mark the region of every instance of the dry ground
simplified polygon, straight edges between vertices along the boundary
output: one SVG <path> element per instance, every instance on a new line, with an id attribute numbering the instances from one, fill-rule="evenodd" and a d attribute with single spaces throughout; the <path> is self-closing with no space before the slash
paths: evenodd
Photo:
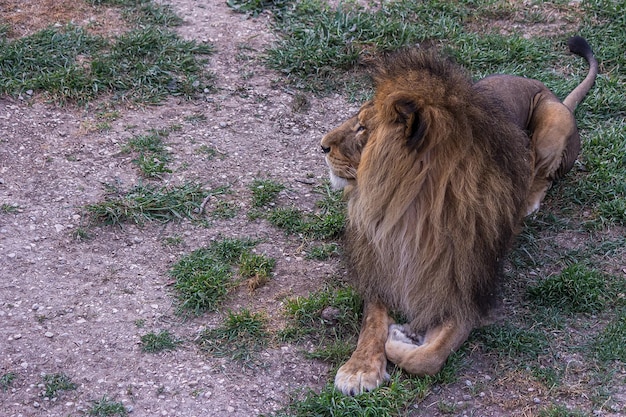
<path id="1" fill-rule="evenodd" d="M 266 70 L 257 60 L 243 62 L 235 58 L 242 48 L 254 56 L 272 40 L 268 14 L 253 20 L 232 12 L 223 1 L 182 0 L 170 3 L 185 22 L 178 30 L 184 38 L 212 42 L 218 52 L 210 58 L 210 69 L 216 73 L 218 92 L 194 102 L 171 100 L 157 107 L 121 109 L 107 132 L 98 132 L 98 104 L 87 109 L 53 106 L 34 99 L 28 102 L 6 97 L 0 98 L 0 199 L 3 204 L 19 207 L 18 213 L 0 216 L 0 352 L 2 373 L 17 372 L 17 378 L 9 393 L 0 393 L 2 416 L 56 416 L 79 415 L 104 394 L 133 408 L 133 415 L 205 416 L 210 415 L 249 416 L 269 412 L 286 403 L 289 393 L 300 386 L 315 387 L 326 382 L 327 365 L 303 359 L 293 346 L 274 346 L 263 355 L 267 368 L 253 371 L 236 368 L 229 362 L 207 358 L 191 342 L 202 329 L 222 321 L 220 315 L 207 315 L 183 322 L 176 316 L 170 291 L 168 269 L 179 258 L 221 236 L 268 238 L 257 250 L 277 259 L 276 274 L 271 283 L 251 296 L 243 289 L 226 308 L 247 307 L 266 310 L 278 321 L 284 296 L 306 293 L 337 272 L 334 263 L 306 261 L 298 253 L 299 242 L 260 221 L 251 224 L 246 216 L 250 203 L 248 187 L 254 178 L 269 177 L 288 186 L 281 198 L 295 200 L 300 207 L 312 206 L 317 198 L 311 191 L 327 177 L 318 143 L 322 135 L 356 109 L 339 98 L 312 99 L 313 109 L 306 114 L 292 112 L 293 93 L 271 82 L 278 76 Z M 203 182 L 208 188 L 231 184 L 234 199 L 240 208 L 238 217 L 203 228 L 185 221 L 177 224 L 90 228 L 93 238 L 79 243 L 72 234 L 84 225 L 81 206 L 102 201 L 105 183 L 128 189 L 141 180 L 130 156 L 120 150 L 131 136 L 174 125 L 183 126 L 167 138 L 174 172 L 166 183 Z M 92 27 L 114 26 L 121 21 L 112 10 L 103 15 L 80 2 L 51 2 L 53 9 L 38 2 L 1 2 L 0 6 L 16 25 L 15 35 L 26 34 L 56 22 L 96 22 Z M 139 337 L 147 332 L 167 329 L 187 342 L 175 352 L 155 355 L 141 353 Z M 55 405 L 41 398 L 41 375 L 59 372 L 69 375 L 79 388 L 65 393 Z M 227 157 L 208 160 L 199 150 L 203 146 L 214 146 Z M 184 244 L 173 248 L 163 244 L 165 237 L 182 236 Z M 207 117 L 201 123 L 189 121 L 199 115 Z M 143 329 L 134 323 L 145 320 Z"/>

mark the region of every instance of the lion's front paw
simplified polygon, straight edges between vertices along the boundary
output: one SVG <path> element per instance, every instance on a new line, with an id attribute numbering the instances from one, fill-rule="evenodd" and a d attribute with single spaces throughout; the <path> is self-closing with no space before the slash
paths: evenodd
<path id="1" fill-rule="evenodd" d="M 351 359 L 338 370 L 335 379 L 335 387 L 344 394 L 353 396 L 373 390 L 379 386 L 385 381 L 389 379 L 389 375 L 386 371 L 386 359 L 384 355 L 376 360 L 366 361 L 362 361 Z"/>

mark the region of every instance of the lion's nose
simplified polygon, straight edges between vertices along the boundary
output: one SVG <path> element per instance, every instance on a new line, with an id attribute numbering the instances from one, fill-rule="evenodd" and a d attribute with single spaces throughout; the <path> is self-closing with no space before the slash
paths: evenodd
<path id="1" fill-rule="evenodd" d="M 329 153 L 331 149 L 330 147 L 326 147 L 322 145 L 321 148 L 322 146 L 322 151 L 325 153 Z"/>

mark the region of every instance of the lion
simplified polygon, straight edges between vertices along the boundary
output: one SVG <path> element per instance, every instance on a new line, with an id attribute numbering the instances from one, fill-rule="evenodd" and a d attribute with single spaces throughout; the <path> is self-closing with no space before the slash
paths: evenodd
<path id="1" fill-rule="evenodd" d="M 589 71 L 585 78 L 562 102 L 540 81 L 517 76 L 498 74 L 489 76 L 475 83 L 475 88 L 488 90 L 488 94 L 500 100 L 513 122 L 529 134 L 533 154 L 534 174 L 526 212 L 527 216 L 536 212 L 553 182 L 563 177 L 572 168 L 581 148 L 580 138 L 574 116 L 575 109 L 592 87 L 598 74 L 598 63 L 591 48 L 585 39 L 579 36 L 574 36 L 567 41 L 570 52 L 585 58 L 589 65 Z M 371 102 L 367 101 L 359 111 L 363 125 L 359 121 L 359 117 L 355 115 L 324 136 L 321 143 L 330 171 L 331 185 L 337 189 L 343 189 L 349 192 L 355 179 L 361 152 L 367 140 L 366 122 L 369 118 L 367 113 L 371 107 Z"/>
<path id="2" fill-rule="evenodd" d="M 354 354 L 338 371 L 335 380 L 336 387 L 347 395 L 375 389 L 387 378 L 386 365 L 388 359 L 410 373 L 422 375 L 437 373 L 452 351 L 458 349 L 493 306 L 502 261 L 523 217 L 532 174 L 530 140 L 524 131 L 510 121 L 499 102 L 483 92 L 475 89 L 468 74 L 459 66 L 431 50 L 408 49 L 385 57 L 376 66 L 374 76 L 375 96 L 359 113 L 355 137 L 362 125 L 366 137 L 348 200 L 347 248 L 355 276 L 354 284 L 365 300 L 363 324 Z M 393 325 L 388 310 L 399 311 L 409 320 L 406 326 Z"/>
<path id="3" fill-rule="evenodd" d="M 587 59 L 591 67 L 584 81 L 569 94 L 563 104 L 539 81 L 501 75 L 491 76 L 472 86 L 463 70 L 430 53 L 409 52 L 385 60 L 377 69 L 375 98 L 363 105 L 359 113 L 325 136 L 322 143 L 334 187 L 346 189 L 349 200 L 348 246 L 356 272 L 356 285 L 366 299 L 363 327 L 353 356 L 337 371 L 335 386 L 348 395 L 374 389 L 386 379 L 387 358 L 409 372 L 420 375 L 433 374 L 439 371 L 452 351 L 457 350 L 493 306 L 501 262 L 523 216 L 537 209 L 547 187 L 538 179 L 556 180 L 571 168 L 580 148 L 580 142 L 572 112 L 592 86 L 597 74 L 597 63 L 587 42 L 578 36 L 568 42 L 571 51 Z M 407 326 L 396 326 L 388 314 L 388 308 L 399 310 L 411 320 Z M 543 161 L 551 159 L 556 169 L 539 169 Z"/>
<path id="4" fill-rule="evenodd" d="M 532 147 L 545 144 L 524 131 L 542 124 L 517 123 L 514 110 L 504 108 L 507 102 L 493 92 L 497 82 L 475 86 L 461 67 L 431 51 L 408 50 L 385 57 L 376 67 L 374 77 L 376 92 L 373 100 L 364 104 L 358 114 L 324 137 L 322 143 L 334 186 L 347 189 L 349 220 L 346 235 L 349 257 L 355 271 L 355 285 L 365 299 L 363 324 L 355 350 L 350 359 L 337 372 L 334 385 L 345 394 L 355 394 L 374 389 L 387 379 L 386 364 L 388 359 L 410 373 L 421 375 L 438 373 L 452 351 L 460 347 L 493 307 L 502 261 L 533 200 L 536 153 Z M 591 87 L 589 77 L 564 100 L 571 112 Z M 566 145 L 557 152 L 559 176 L 571 167 L 572 146 Z M 387 312 L 391 309 L 399 311 L 410 320 L 405 326 L 395 325 Z M 577 49 L 590 63 L 594 61 L 588 45 Z M 541 98 L 553 99 L 542 91 Z"/>

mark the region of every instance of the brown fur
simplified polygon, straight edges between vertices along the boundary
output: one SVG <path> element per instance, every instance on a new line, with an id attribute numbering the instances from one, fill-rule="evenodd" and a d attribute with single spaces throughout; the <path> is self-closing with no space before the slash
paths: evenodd
<path id="1" fill-rule="evenodd" d="M 584 38 L 576 36 L 569 39 L 568 44 L 570 51 L 586 59 L 590 66 L 588 74 L 582 82 L 561 102 L 546 86 L 537 80 L 507 75 L 492 75 L 477 82 L 474 88 L 501 100 L 513 123 L 530 133 L 534 169 L 532 185 L 526 212 L 530 214 L 538 209 L 547 191 L 554 181 L 562 177 L 572 168 L 582 147 L 573 112 L 593 85 L 598 72 L 598 64 L 589 45 Z"/>
<path id="2" fill-rule="evenodd" d="M 580 151 L 580 140 L 573 112 L 592 87 L 598 72 L 598 64 L 589 45 L 584 38 L 576 36 L 567 41 L 570 51 L 586 59 L 590 66 L 587 76 L 562 102 L 540 81 L 517 76 L 504 75 L 500 74 L 489 76 L 477 82 L 474 87 L 500 101 L 512 121 L 530 135 L 533 167 L 533 179 L 527 204 L 526 215 L 536 211 L 552 183 L 565 175 L 572 167 Z M 361 152 L 368 138 L 367 129 L 369 118 L 368 111 L 371 107 L 371 102 L 366 102 L 359 113 L 325 135 L 321 142 L 330 170 L 331 181 L 338 188 L 346 187 L 348 193 L 356 179 L 356 171 L 360 162 Z"/>
<path id="3" fill-rule="evenodd" d="M 393 325 L 382 352 L 377 338 L 360 338 L 356 351 L 351 358 L 337 373 L 335 385 L 346 394 L 372 389 L 382 382 L 380 368 L 373 369 L 370 363 L 385 356 L 410 372 L 424 374 L 437 372 L 453 349 L 457 349 L 492 306 L 502 260 L 523 215 L 531 176 L 529 142 L 527 135 L 509 120 L 498 102 L 474 89 L 466 73 L 458 66 L 431 51 L 407 50 L 387 57 L 378 65 L 375 76 L 376 92 L 366 120 L 358 119 L 367 126 L 367 142 L 363 148 L 352 191 L 349 196 L 347 238 L 350 256 L 356 274 L 354 283 L 366 300 L 366 313 L 362 333 L 373 335 L 387 334 L 387 308 L 401 311 L 410 321 L 407 330 Z M 425 333 L 424 344 L 416 345 L 405 335 Z"/>

